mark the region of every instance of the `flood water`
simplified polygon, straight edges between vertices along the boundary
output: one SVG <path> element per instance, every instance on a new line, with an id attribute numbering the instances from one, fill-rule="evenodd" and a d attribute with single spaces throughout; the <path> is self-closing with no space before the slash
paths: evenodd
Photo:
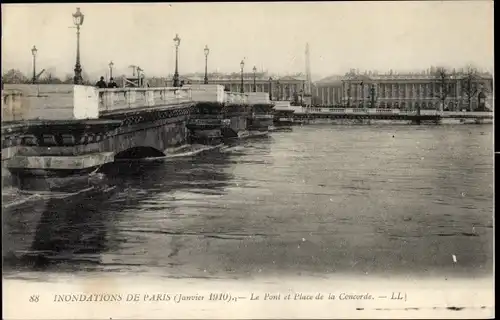
<path id="1" fill-rule="evenodd" d="M 3 231 L 4 274 L 13 275 L 20 271 L 71 272 L 136 272 L 174 277 L 243 277 L 268 274 L 289 275 L 318 274 L 440 275 L 478 276 L 492 274 L 493 248 L 493 129 L 491 125 L 423 126 L 352 126 L 312 125 L 294 128 L 293 132 L 274 133 L 266 138 L 251 139 L 198 155 L 166 161 L 118 165 L 92 189 L 76 194 L 33 194 L 29 199 L 12 188 L 4 188 Z"/>

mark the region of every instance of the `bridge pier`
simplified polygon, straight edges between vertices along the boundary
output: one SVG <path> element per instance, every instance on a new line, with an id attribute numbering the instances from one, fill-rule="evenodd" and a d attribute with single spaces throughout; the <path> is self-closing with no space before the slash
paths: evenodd
<path id="1" fill-rule="evenodd" d="M 248 129 L 248 119 L 251 112 L 251 107 L 245 104 L 229 103 L 223 107 L 222 111 L 223 115 L 223 119 L 221 129 L 222 134 L 224 139 L 228 139 L 243 138 L 249 136 Z"/>
<path id="2" fill-rule="evenodd" d="M 257 104 L 252 106 L 252 114 L 250 118 L 249 117 L 249 122 L 248 126 L 250 131 L 261 132 L 267 132 L 275 127 L 273 122 L 274 118 L 273 111 L 273 105 L 269 104 Z"/>
<path id="3" fill-rule="evenodd" d="M 272 110 L 273 106 L 270 101 L 268 93 L 260 92 L 243 93 L 229 92 L 225 92 L 223 86 L 219 85 L 191 85 L 187 86 L 193 90 L 192 97 L 196 104 L 188 125 L 194 140 L 199 142 L 214 141 L 219 141 L 227 139 L 243 138 L 267 133 L 272 126 Z"/>
<path id="4" fill-rule="evenodd" d="M 201 144 L 214 145 L 222 143 L 222 136 L 221 129 L 223 117 L 222 110 L 223 104 L 215 102 L 200 102 L 195 105 L 187 123 L 187 127 L 189 131 L 190 142 L 194 144 Z"/>

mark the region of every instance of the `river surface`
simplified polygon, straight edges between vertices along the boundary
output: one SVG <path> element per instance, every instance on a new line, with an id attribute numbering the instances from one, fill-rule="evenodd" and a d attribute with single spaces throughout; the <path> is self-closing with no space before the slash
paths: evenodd
<path id="1" fill-rule="evenodd" d="M 269 137 L 245 140 L 219 149 L 188 157 L 140 164 L 121 163 L 91 189 L 72 194 L 33 193 L 29 197 L 10 187 L 3 187 L 3 242 L 4 276 L 14 276 L 20 272 L 129 272 L 178 278 L 241 278 L 259 275 L 358 274 L 477 277 L 492 274 L 493 248 L 493 129 L 492 125 L 408 126 L 404 125 L 364 126 L 313 125 L 293 128 L 293 132 L 272 133 Z"/>

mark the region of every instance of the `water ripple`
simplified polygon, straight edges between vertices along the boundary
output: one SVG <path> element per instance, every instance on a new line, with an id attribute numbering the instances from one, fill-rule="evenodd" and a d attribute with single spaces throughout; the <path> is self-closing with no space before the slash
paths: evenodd
<path id="1" fill-rule="evenodd" d="M 291 132 L 274 134 L 270 139 L 246 140 L 189 157 L 137 164 L 118 163 L 114 174 L 107 174 L 102 187 L 75 193 L 25 194 L 13 188 L 4 188 L 2 193 L 4 228 L 4 264 L 6 269 L 33 268 L 63 271 L 154 272 L 163 277 L 217 278 L 270 273 L 327 272 L 382 273 L 445 273 L 463 271 L 479 273 L 492 272 L 493 250 L 493 165 L 490 126 L 345 126 L 319 125 L 297 127 Z M 453 263 L 452 254 L 458 257 L 458 263 Z M 103 193 L 106 185 L 112 188 Z"/>

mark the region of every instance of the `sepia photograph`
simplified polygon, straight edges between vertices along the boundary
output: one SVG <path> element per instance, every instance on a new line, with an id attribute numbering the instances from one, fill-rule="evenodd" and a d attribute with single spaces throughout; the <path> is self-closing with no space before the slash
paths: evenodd
<path id="1" fill-rule="evenodd" d="M 384 1 L 137 3 L 2 3 L 1 85 L 3 318 L 8 319 L 137 319 L 414 318 L 494 318 L 494 80 L 493 1 L 471 1 Z"/>

